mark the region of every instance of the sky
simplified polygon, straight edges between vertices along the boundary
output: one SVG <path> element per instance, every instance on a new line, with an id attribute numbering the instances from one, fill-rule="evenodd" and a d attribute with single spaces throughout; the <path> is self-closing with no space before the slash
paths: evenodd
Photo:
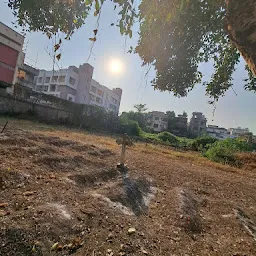
<path id="1" fill-rule="evenodd" d="M 234 75 L 233 86 L 236 94 L 230 89 L 224 97 L 220 99 L 214 112 L 213 106 L 208 104 L 208 99 L 205 95 L 205 88 L 200 84 L 184 98 L 175 98 L 172 93 L 155 91 L 149 82 L 154 78 L 154 71 L 153 66 L 148 73 L 149 67 L 142 67 L 142 62 L 138 55 L 127 53 L 131 45 L 136 46 L 138 39 L 138 34 L 139 24 L 135 24 L 132 39 L 120 35 L 118 27 L 109 25 L 117 20 L 117 11 L 114 11 L 113 6 L 110 1 L 105 3 L 100 17 L 97 40 L 91 51 L 92 42 L 88 39 L 93 36 L 93 31 L 97 26 L 97 21 L 95 17 L 91 16 L 86 20 L 86 24 L 79 29 L 72 37 L 70 41 L 65 40 L 61 48 L 62 56 L 55 69 L 62 68 L 66 68 L 71 65 L 79 66 L 81 64 L 88 62 L 94 67 L 93 79 L 110 88 L 119 87 L 123 89 L 123 94 L 120 108 L 120 112 L 134 110 L 133 105 L 142 103 L 146 105 L 149 111 L 155 110 L 160 111 L 175 111 L 176 114 L 182 114 L 185 110 L 190 118 L 193 112 L 203 112 L 207 119 L 209 124 L 212 124 L 227 128 L 236 127 L 247 127 L 256 135 L 256 94 L 249 92 L 243 90 L 243 80 L 246 76 L 244 69 L 244 62 L 242 61 L 237 68 Z M 53 66 L 53 60 L 52 58 L 54 42 L 39 32 L 31 32 L 26 35 L 24 46 L 24 50 L 26 55 L 25 62 L 40 69 L 52 70 Z M 7 5 L 7 0 L 0 2 L 0 21 L 9 26 L 18 32 L 22 30 L 18 27 L 16 29 L 12 23 L 15 19 Z M 117 73 L 110 72 L 110 66 L 113 59 L 121 62 L 123 66 L 123 72 Z M 204 80 L 210 77 L 213 67 L 209 64 L 201 64 L 200 68 L 204 75 Z"/>

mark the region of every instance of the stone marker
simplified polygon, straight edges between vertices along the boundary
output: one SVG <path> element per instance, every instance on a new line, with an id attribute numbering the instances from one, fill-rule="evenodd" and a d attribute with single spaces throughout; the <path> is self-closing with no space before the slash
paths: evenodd
<path id="1" fill-rule="evenodd" d="M 122 137 L 122 138 L 117 139 L 116 141 L 118 145 L 122 145 L 121 153 L 120 162 L 117 166 L 117 168 L 119 168 L 122 173 L 126 173 L 128 172 L 128 168 L 125 164 L 125 156 L 126 146 L 132 146 L 133 144 L 130 137 L 126 134 L 125 133 Z"/>

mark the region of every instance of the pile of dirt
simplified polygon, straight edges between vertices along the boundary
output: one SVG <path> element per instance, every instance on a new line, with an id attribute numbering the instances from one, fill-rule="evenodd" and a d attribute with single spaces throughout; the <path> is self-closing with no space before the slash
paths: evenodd
<path id="1" fill-rule="evenodd" d="M 199 210 L 198 207 L 199 203 L 192 194 L 191 192 L 182 190 L 179 193 L 181 207 L 180 212 L 181 210 L 181 215 L 180 217 L 182 221 L 182 225 L 188 233 L 201 233 L 203 230 L 202 218 L 199 214 Z"/>
<path id="2" fill-rule="evenodd" d="M 48 155 L 40 157 L 38 159 L 34 161 L 34 163 L 47 166 L 52 170 L 62 171 L 66 171 L 75 170 L 76 168 L 83 167 L 87 162 L 86 158 L 82 156 L 78 155 L 77 155 L 70 157 L 57 155 L 51 156 Z"/>
<path id="3" fill-rule="evenodd" d="M 131 213 L 137 216 L 143 214 L 147 214 L 150 201 L 154 196 L 155 192 L 155 188 L 153 188 L 150 182 L 146 178 L 132 179 L 127 177 L 123 179 L 120 177 L 117 181 L 108 186 L 105 186 L 95 191 L 97 196 L 107 202 L 111 206 L 115 208 L 119 209 L 126 214 L 131 215 Z"/>
<path id="4" fill-rule="evenodd" d="M 113 169 L 105 170 L 106 169 L 90 172 L 85 173 L 87 174 L 77 174 L 68 176 L 68 178 L 74 181 L 79 185 L 83 187 L 94 185 L 97 183 L 102 182 L 106 182 L 114 179 L 118 177 L 119 175 L 118 171 L 117 170 L 112 168 Z"/>
<path id="5" fill-rule="evenodd" d="M 23 172 L 19 172 L 17 171 L 0 169 L 0 175 L 2 182 L 1 190 L 5 190 L 7 191 L 10 189 L 18 188 L 24 186 L 28 184 L 30 175 Z"/>

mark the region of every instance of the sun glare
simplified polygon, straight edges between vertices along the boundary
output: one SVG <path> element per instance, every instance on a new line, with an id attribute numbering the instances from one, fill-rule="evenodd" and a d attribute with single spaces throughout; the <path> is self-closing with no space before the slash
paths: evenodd
<path id="1" fill-rule="evenodd" d="M 123 64 L 120 60 L 114 59 L 115 60 L 111 60 L 110 63 L 110 71 L 113 73 L 117 74 L 122 73 L 123 69 Z"/>

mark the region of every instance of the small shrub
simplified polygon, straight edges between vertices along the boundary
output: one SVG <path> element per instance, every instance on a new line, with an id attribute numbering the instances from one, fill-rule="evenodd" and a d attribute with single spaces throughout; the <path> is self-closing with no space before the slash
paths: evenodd
<path id="1" fill-rule="evenodd" d="M 234 165 L 234 166 L 238 165 L 237 160 L 233 151 L 233 150 L 224 147 L 220 145 L 216 144 L 216 145 L 209 148 L 204 155 L 209 159 L 212 161 L 221 163 L 225 164 Z"/>
<path id="2" fill-rule="evenodd" d="M 203 151 L 208 149 L 211 145 L 217 141 L 217 139 L 209 136 L 201 136 L 203 137 L 199 137 L 195 139 L 194 140 L 190 145 L 191 149 L 195 151 Z"/>
<path id="3" fill-rule="evenodd" d="M 123 134 L 124 133 L 126 133 L 131 136 L 139 136 L 141 133 L 141 129 L 138 124 L 137 122 L 131 120 L 127 120 L 121 119 L 120 124 L 120 128 L 119 132 Z"/>
<path id="4" fill-rule="evenodd" d="M 166 132 L 162 132 L 157 135 L 157 137 L 161 140 L 165 142 L 167 142 L 171 144 L 176 144 L 180 141 L 177 138 L 177 137 L 170 133 L 165 131 Z"/>
<path id="5" fill-rule="evenodd" d="M 209 149 L 205 152 L 204 156 L 213 161 L 221 163 L 226 164 L 237 166 L 240 164 L 235 154 L 239 152 L 248 152 L 252 150 L 251 146 L 246 142 L 245 141 L 241 141 L 237 139 L 226 139 L 221 141 L 217 141 L 209 147 Z"/>

